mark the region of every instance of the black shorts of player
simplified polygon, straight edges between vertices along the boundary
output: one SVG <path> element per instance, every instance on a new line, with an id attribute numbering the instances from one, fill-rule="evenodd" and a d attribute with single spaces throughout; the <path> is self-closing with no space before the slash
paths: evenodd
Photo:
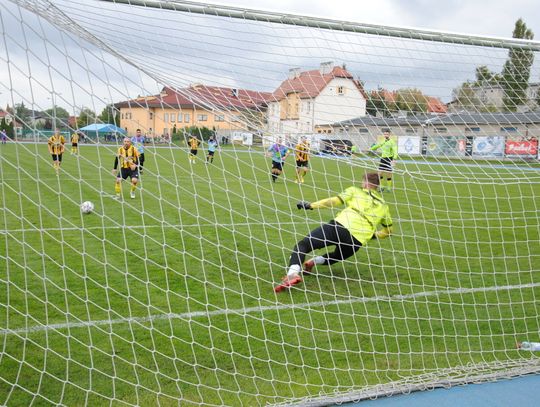
<path id="1" fill-rule="evenodd" d="M 57 161 L 61 162 L 62 160 L 62 154 L 52 154 L 51 156 L 53 161 Z"/>
<path id="2" fill-rule="evenodd" d="M 278 162 L 272 161 L 272 169 L 276 169 L 277 170 L 282 171 L 284 163 L 280 163 Z"/>
<path id="3" fill-rule="evenodd" d="M 199 150 L 193 149 L 191 150 L 190 151 L 190 155 L 195 156 L 197 155 L 198 151 Z"/>
<path id="4" fill-rule="evenodd" d="M 210 156 L 214 156 L 214 153 L 216 152 L 212 151 L 208 151 L 208 155 Z"/>
<path id="5" fill-rule="evenodd" d="M 296 162 L 296 166 L 299 167 L 306 167 L 306 169 L 309 165 L 308 166 L 308 161 L 301 161 L 297 160 Z"/>
<path id="6" fill-rule="evenodd" d="M 131 179 L 140 177 L 139 176 L 138 171 L 138 169 L 132 170 L 129 168 L 121 168 L 120 170 L 120 174 L 118 174 L 117 178 L 121 178 L 124 180 L 130 177 Z"/>
<path id="7" fill-rule="evenodd" d="M 348 229 L 338 222 L 333 220 L 313 230 L 294 247 L 290 260 L 290 265 L 296 264 L 301 265 L 304 263 L 306 255 L 311 252 L 329 246 L 335 246 L 335 250 L 323 256 L 326 259 L 325 264 L 330 265 L 348 258 L 354 254 L 362 245 L 350 232 Z"/>
<path id="8" fill-rule="evenodd" d="M 380 171 L 388 172 L 392 172 L 393 168 L 392 167 L 391 161 L 392 163 L 392 158 L 388 157 L 389 158 L 381 158 L 379 168 Z"/>
<path id="9" fill-rule="evenodd" d="M 72 143 L 72 147 L 78 147 L 78 143 Z"/>

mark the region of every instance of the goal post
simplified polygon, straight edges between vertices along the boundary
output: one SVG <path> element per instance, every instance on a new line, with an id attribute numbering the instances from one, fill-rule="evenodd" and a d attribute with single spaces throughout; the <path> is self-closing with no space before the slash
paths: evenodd
<path id="1" fill-rule="evenodd" d="M 485 37 L 351 22 L 185 1 L 91 0 L 10 0 L 0 11 L 0 209 L 0 404 L 245 405 L 325 405 L 539 372 L 539 359 L 516 344 L 538 341 L 540 158 L 539 41 Z M 314 229 L 336 218 L 349 202 L 344 191 L 354 186 L 375 205 L 387 204 L 392 218 L 391 235 L 385 239 L 366 239 L 354 254 L 332 265 L 317 264 L 299 283 L 275 293 L 288 271 L 294 246 Z M 338 196 L 345 205 L 303 211 L 296 206 Z M 364 173 L 379 172 L 379 191 L 362 191 Z M 309 143 L 308 166 L 302 165 L 302 142 Z M 306 259 L 325 255 L 327 248 L 308 253 Z"/>

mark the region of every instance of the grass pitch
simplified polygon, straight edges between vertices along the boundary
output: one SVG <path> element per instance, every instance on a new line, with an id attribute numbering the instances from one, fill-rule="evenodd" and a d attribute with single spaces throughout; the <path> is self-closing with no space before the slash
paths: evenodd
<path id="1" fill-rule="evenodd" d="M 142 188 L 134 200 L 129 199 L 129 188 L 125 182 L 122 201 L 114 200 L 113 147 L 82 146 L 80 158 L 65 153 L 60 175 L 56 177 L 44 144 L 12 144 L 0 147 L 0 261 L 0 321 L 2 348 L 0 359 L 0 404 L 15 405 L 157 405 L 263 405 L 339 391 L 358 390 L 371 385 L 461 366 L 523 358 L 513 348 L 516 340 L 537 339 L 540 287 L 539 215 L 540 173 L 525 164 L 496 167 L 488 163 L 410 162 L 398 164 L 393 193 L 384 195 L 394 216 L 395 235 L 360 250 L 354 258 L 333 267 L 321 267 L 297 289 L 275 295 L 272 288 L 285 272 L 290 250 L 308 231 L 333 217 L 338 210 L 297 211 L 297 200 L 311 201 L 333 195 L 360 180 L 363 173 L 376 167 L 374 160 L 345 160 L 314 157 L 304 185 L 295 184 L 291 158 L 277 184 L 270 183 L 268 158 L 259 150 L 229 147 L 217 153 L 213 164 L 205 165 L 202 150 L 197 163 L 190 166 L 185 148 L 147 148 Z M 95 204 L 94 214 L 81 215 L 79 204 L 87 199 Z"/>

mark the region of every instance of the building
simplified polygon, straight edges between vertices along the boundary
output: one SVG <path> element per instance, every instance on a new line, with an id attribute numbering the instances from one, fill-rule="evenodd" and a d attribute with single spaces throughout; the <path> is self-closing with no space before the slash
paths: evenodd
<path id="1" fill-rule="evenodd" d="M 501 84 L 490 84 L 482 86 L 471 86 L 470 90 L 471 94 L 470 98 L 477 111 L 482 112 L 490 111 L 491 112 L 501 112 L 505 110 L 504 100 L 505 92 Z M 540 82 L 530 83 L 526 91 L 526 104 L 517 107 L 517 112 L 522 112 L 533 111 L 539 107 L 538 102 L 540 95 Z M 449 111 L 455 113 L 465 110 L 473 110 L 470 108 L 466 109 L 455 99 L 448 103 Z M 454 93 L 454 99 L 457 95 L 457 89 Z"/>
<path id="2" fill-rule="evenodd" d="M 451 113 L 444 115 L 421 115 L 405 117 L 381 118 L 367 116 L 333 124 L 334 138 L 348 140 L 362 150 L 366 150 L 379 139 L 382 132 L 387 129 L 398 139 L 399 154 L 420 154 L 428 156 L 447 157 L 499 157 L 524 158 L 537 158 L 540 135 L 540 112 L 515 113 Z"/>
<path id="3" fill-rule="evenodd" d="M 267 109 L 268 131 L 273 134 L 291 134 L 326 132 L 331 131 L 331 124 L 337 122 L 365 115 L 367 96 L 361 83 L 352 76 L 344 66 L 336 66 L 331 62 L 321 63 L 320 69 L 301 72 L 299 68 L 291 69 L 288 77 L 273 93 Z"/>
<path id="4" fill-rule="evenodd" d="M 242 89 L 208 86 L 200 84 L 194 84 L 189 87 L 175 90 L 169 87 L 164 87 L 159 95 L 144 96 L 134 99 L 113 104 L 120 112 L 120 127 L 124 128 L 129 134 L 134 134 L 136 129 L 140 129 L 146 134 L 152 137 L 171 135 L 187 127 L 204 127 L 215 130 L 218 134 L 225 135 L 235 131 L 253 131 L 265 127 L 265 113 L 267 100 L 271 98 L 271 94 L 267 92 L 260 92 Z"/>

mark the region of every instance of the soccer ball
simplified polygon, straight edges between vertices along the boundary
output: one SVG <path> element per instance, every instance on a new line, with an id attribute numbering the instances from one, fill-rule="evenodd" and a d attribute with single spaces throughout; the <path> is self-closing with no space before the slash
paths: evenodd
<path id="1" fill-rule="evenodd" d="M 93 203 L 89 201 L 84 201 L 80 206 L 81 212 L 85 214 L 91 213 L 92 212 L 94 208 L 94 204 Z"/>

